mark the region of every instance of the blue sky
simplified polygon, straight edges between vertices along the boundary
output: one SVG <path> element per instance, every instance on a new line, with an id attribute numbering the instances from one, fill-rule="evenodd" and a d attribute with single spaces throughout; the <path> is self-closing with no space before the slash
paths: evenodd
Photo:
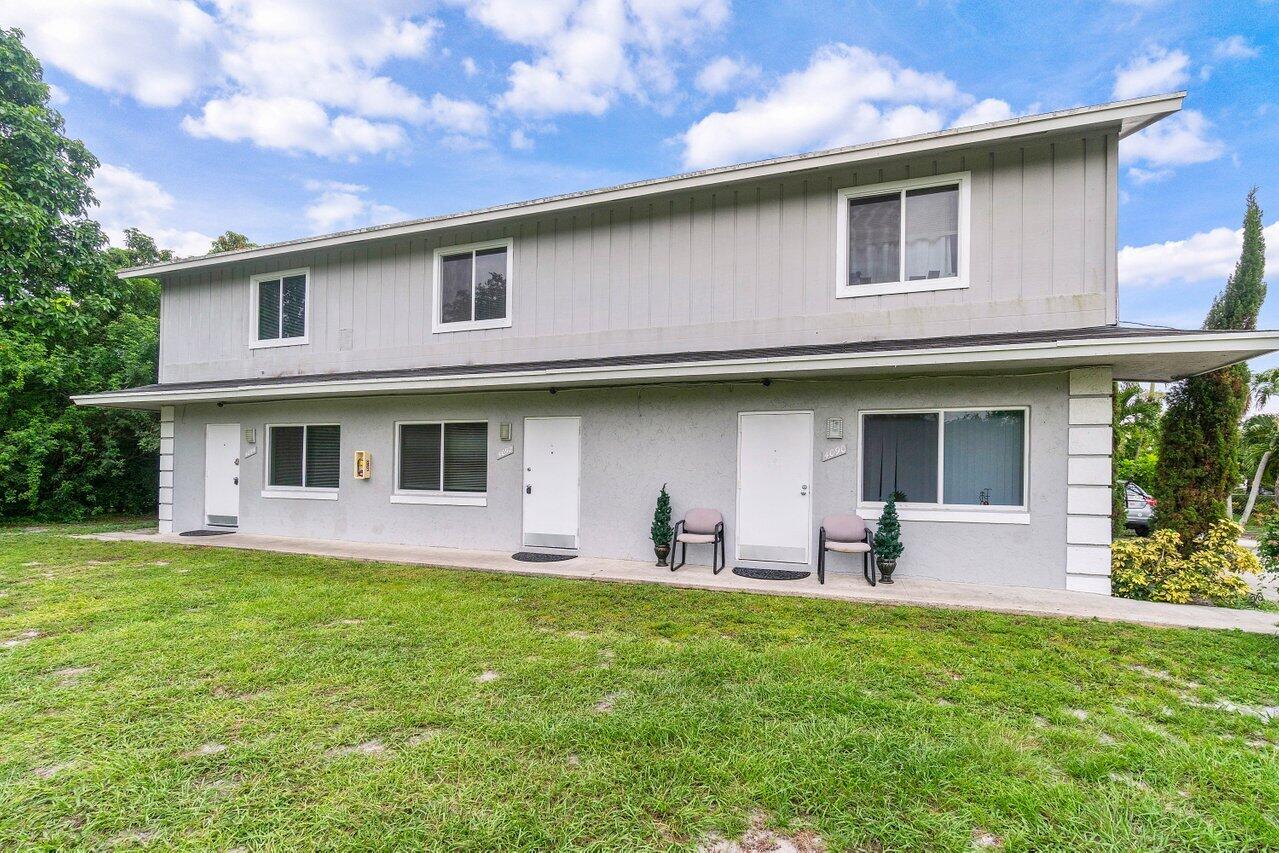
<path id="1" fill-rule="evenodd" d="M 295 0 L 0 0 L 0 26 L 20 26 L 45 69 L 70 133 L 83 139 L 104 164 L 94 183 L 103 204 L 97 215 L 112 234 L 135 224 L 184 254 L 204 250 L 211 236 L 232 228 L 264 242 L 658 176 L 706 166 L 1186 88 L 1186 111 L 1121 147 L 1121 318 L 1132 321 L 1196 327 L 1234 262 L 1244 194 L 1257 184 L 1279 275 L 1279 2 L 1195 3 L 1164 0 L 1082 3 L 733 3 L 728 0 L 346 0 L 321 4 Z M 1263 326 L 1279 327 L 1278 292 L 1263 311 Z"/>

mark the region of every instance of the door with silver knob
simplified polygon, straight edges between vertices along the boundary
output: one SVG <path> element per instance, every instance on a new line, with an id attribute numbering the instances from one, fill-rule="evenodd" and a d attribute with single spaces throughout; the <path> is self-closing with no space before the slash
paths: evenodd
<path id="1" fill-rule="evenodd" d="M 523 441 L 524 447 L 523 545 L 559 548 L 578 548 L 580 469 L 580 419 L 576 417 L 525 418 Z"/>
<path id="2" fill-rule="evenodd" d="M 212 526 L 233 527 L 238 525 L 239 499 L 240 428 L 239 423 L 227 424 L 206 424 L 205 465 L 205 523 Z"/>
<path id="3" fill-rule="evenodd" d="M 813 446 L 814 424 L 812 412 L 755 412 L 739 414 L 737 520 L 733 531 L 738 559 L 770 562 L 805 563 L 809 561 L 812 536 L 811 488 L 813 469 Z"/>

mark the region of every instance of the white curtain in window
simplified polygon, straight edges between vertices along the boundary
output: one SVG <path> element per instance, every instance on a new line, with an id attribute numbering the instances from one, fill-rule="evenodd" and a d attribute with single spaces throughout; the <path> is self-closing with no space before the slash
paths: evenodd
<path id="1" fill-rule="evenodd" d="M 944 503 L 950 505 L 1023 506 L 1025 412 L 1020 410 L 946 412 L 944 426 Z"/>

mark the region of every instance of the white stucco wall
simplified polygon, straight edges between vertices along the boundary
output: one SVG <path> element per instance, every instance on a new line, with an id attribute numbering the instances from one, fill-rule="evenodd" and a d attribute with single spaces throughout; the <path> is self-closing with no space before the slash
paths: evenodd
<path id="1" fill-rule="evenodd" d="M 726 515 L 728 561 L 734 562 L 738 412 L 812 409 L 814 416 L 813 538 L 822 515 L 855 509 L 859 410 L 890 408 L 1029 405 L 1029 524 L 903 521 L 904 552 L 897 576 L 1058 588 L 1066 588 L 1069 409 L 1069 375 L 1063 372 L 1024 377 L 810 381 L 595 390 L 341 399 L 302 402 L 183 406 L 176 409 L 172 529 L 182 531 L 203 526 L 204 428 L 210 422 L 232 422 L 258 430 L 257 454 L 242 446 L 240 528 L 244 533 L 508 550 L 520 550 L 523 417 L 572 414 L 582 418 L 581 554 L 651 560 L 648 532 L 657 491 L 667 482 L 677 518 L 689 506 L 719 507 Z M 489 486 L 487 507 L 392 504 L 395 421 L 433 418 L 486 420 L 490 423 Z M 339 423 L 342 427 L 342 478 L 337 501 L 263 499 L 266 423 Z M 352 478 L 352 455 L 357 449 L 373 452 L 373 478 L 362 482 Z M 498 460 L 500 422 L 512 423 L 514 454 Z M 826 417 L 845 418 L 845 439 L 834 442 L 823 437 Z M 832 554 L 832 570 L 860 571 L 858 562 Z M 710 563 L 709 548 L 689 549 L 690 562 Z M 849 453 L 823 463 L 822 452 L 842 443 Z"/>

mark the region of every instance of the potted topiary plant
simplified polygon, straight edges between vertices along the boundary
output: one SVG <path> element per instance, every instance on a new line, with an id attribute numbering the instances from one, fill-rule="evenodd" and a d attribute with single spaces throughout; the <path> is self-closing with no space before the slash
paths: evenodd
<path id="1" fill-rule="evenodd" d="M 897 494 L 890 495 L 881 514 L 874 537 L 873 547 L 877 565 L 881 576 L 881 583 L 893 584 L 892 575 L 895 570 L 897 560 L 905 548 L 900 539 L 900 523 L 896 508 Z"/>
<path id="2" fill-rule="evenodd" d="M 658 496 L 651 527 L 651 538 L 653 542 L 655 554 L 658 561 L 656 565 L 660 567 L 667 567 L 667 559 L 670 553 L 673 531 L 671 525 L 671 501 L 664 483 Z"/>

